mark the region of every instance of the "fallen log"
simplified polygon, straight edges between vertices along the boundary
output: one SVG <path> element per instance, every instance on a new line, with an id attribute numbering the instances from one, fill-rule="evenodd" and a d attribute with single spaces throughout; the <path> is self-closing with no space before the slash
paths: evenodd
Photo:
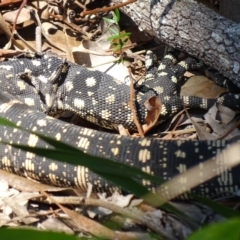
<path id="1" fill-rule="evenodd" d="M 216 69 L 231 80 L 240 87 L 240 25 L 219 15 L 205 6 L 193 0 L 139 0 L 120 9 L 129 16 L 139 26 L 140 30 L 146 31 L 168 45 L 172 46 L 200 59 L 206 64 Z M 121 3 L 123 0 L 112 0 L 112 3 Z"/>

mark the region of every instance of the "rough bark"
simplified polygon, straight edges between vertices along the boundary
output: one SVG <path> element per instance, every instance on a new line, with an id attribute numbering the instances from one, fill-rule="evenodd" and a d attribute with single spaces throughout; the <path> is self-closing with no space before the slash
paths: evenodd
<path id="1" fill-rule="evenodd" d="M 163 42 L 179 49 L 202 60 L 206 64 L 216 69 L 224 75 L 229 78 L 240 87 L 240 25 L 219 15 L 205 6 L 193 0 L 138 0 L 134 3 L 126 6 L 120 9 L 132 18 L 132 19 L 140 28 L 155 36 Z M 113 3 L 119 3 L 123 0 L 112 0 Z"/>

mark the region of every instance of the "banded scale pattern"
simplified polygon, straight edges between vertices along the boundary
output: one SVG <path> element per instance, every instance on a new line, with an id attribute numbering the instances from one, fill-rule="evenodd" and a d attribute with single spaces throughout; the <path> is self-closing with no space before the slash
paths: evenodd
<path id="1" fill-rule="evenodd" d="M 118 129 L 118 125 L 121 124 L 131 131 L 136 131 L 132 113 L 128 103 L 130 96 L 130 87 L 108 75 L 98 71 L 91 71 L 81 66 L 66 61 L 50 53 L 40 56 L 22 56 L 0 63 L 0 90 L 21 98 L 24 102 L 30 106 L 49 115 L 58 116 L 62 111 L 69 110 L 77 114 L 81 117 L 91 122 L 110 129 Z M 174 52 L 170 52 L 163 60 L 159 67 L 154 59 L 152 52 L 148 52 L 146 56 L 147 73 L 145 78 L 142 83 L 136 86 L 135 93 L 136 98 L 134 103 L 136 110 L 139 122 L 144 125 L 147 112 L 144 104 L 151 96 L 156 96 L 162 101 L 162 109 L 160 118 L 157 124 L 159 124 L 183 109 L 183 105 L 190 108 L 199 108 L 208 109 L 216 102 L 220 103 L 233 108 L 239 108 L 239 95 L 226 95 L 218 99 L 203 99 L 195 97 L 179 97 L 179 81 L 186 70 L 198 68 L 203 66 L 197 59 L 189 58 L 175 65 L 177 59 Z"/>
<path id="2" fill-rule="evenodd" d="M 197 177 L 201 184 L 201 172 L 204 171 L 204 161 L 220 152 L 223 148 L 227 147 L 232 143 L 240 140 L 240 139 L 209 141 L 172 141 L 156 139 L 127 137 L 97 131 L 68 124 L 48 116 L 43 113 L 36 110 L 17 99 L 12 100 L 12 96 L 6 93 L 0 93 L 0 115 L 27 129 L 35 131 L 72 145 L 92 155 L 112 159 L 116 161 L 136 166 L 144 171 L 160 177 L 165 180 L 170 179 L 177 174 L 184 172 L 189 168 L 195 165 L 199 167 L 199 174 Z M 72 187 L 86 190 L 88 181 L 92 184 L 95 191 L 113 191 L 119 189 L 82 166 L 76 166 L 60 163 L 50 159 L 37 156 L 32 153 L 23 151 L 9 145 L 4 145 L 0 144 L 0 168 L 7 171 L 26 177 L 27 176 L 42 182 L 59 186 Z M 237 192 L 240 186 L 240 166 L 233 169 L 228 169 L 225 165 L 226 159 L 216 159 L 216 169 L 211 170 L 217 172 L 224 167 L 227 170 L 216 178 L 202 184 L 191 191 L 204 196 L 214 197 L 221 193 Z M 20 144 L 24 143 L 32 147 L 39 146 L 37 147 L 51 148 L 48 144 L 40 139 L 36 136 L 25 131 L 1 126 L 0 131 L 1 141 L 5 141 L 16 142 Z M 154 192 L 157 187 L 143 180 L 143 184 Z M 192 179 L 184 179 L 184 181 L 180 182 L 179 189 L 186 187 L 186 183 Z M 167 188 L 165 194 L 168 195 Z M 182 198 L 186 197 L 182 194 Z"/>
<path id="3" fill-rule="evenodd" d="M 69 125 L 45 115 L 44 113 L 55 116 L 66 110 L 71 110 L 83 118 L 108 128 L 116 129 L 118 124 L 121 124 L 133 132 L 136 128 L 132 122 L 132 114 L 128 104 L 130 91 L 128 86 L 109 76 L 98 71 L 91 71 L 81 66 L 66 61 L 50 53 L 39 56 L 23 56 L 0 63 L 0 115 L 28 129 L 39 132 L 70 144 L 90 154 L 111 159 L 133 165 L 145 171 L 167 180 L 194 165 L 199 166 L 199 172 L 204 171 L 204 160 L 214 156 L 229 144 L 238 140 L 220 141 L 167 141 L 144 138 L 140 139 L 109 134 Z M 204 99 L 193 97 L 187 97 L 180 98 L 178 94 L 178 82 L 184 72 L 188 69 L 201 67 L 201 63 L 193 58 L 189 58 L 177 64 L 175 53 L 169 53 L 158 66 L 153 54 L 149 51 L 146 58 L 147 73 L 145 79 L 135 89 L 135 106 L 140 123 L 144 123 L 146 112 L 144 102 L 152 96 L 158 96 L 163 105 L 159 123 L 167 119 L 184 107 L 209 108 L 217 101 L 231 107 L 239 108 L 239 94 L 228 94 L 216 99 Z M 31 153 L 22 151 L 10 146 L 0 145 L 0 168 L 24 176 L 30 176 L 34 179 L 61 186 L 69 186 L 86 189 L 88 182 L 92 183 L 96 191 L 104 190 L 113 191 L 114 187 L 84 167 L 58 163 L 49 159 L 38 157 Z M 195 189 L 195 193 L 212 197 L 221 192 L 233 192 L 239 189 L 239 181 L 238 177 L 239 167 L 227 170 L 217 178 L 201 185 Z M 15 141 L 19 143 L 27 143 L 30 147 L 38 146 L 49 148 L 48 144 L 40 140 L 35 136 L 24 131 L 15 130 L 5 127 L 0 127 L 1 140 L 8 141 Z M 223 158 L 223 162 L 216 160 L 216 171 L 224 166 L 224 161 L 228 160 Z M 143 184 L 151 190 L 155 190 L 155 186 L 143 180 Z M 186 182 L 191 180 L 187 179 L 181 184 L 184 189 Z M 201 182 L 201 174 L 198 181 Z"/>

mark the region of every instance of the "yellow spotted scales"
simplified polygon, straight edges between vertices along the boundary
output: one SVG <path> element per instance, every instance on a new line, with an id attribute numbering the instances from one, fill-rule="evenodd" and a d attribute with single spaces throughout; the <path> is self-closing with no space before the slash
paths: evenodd
<path id="1" fill-rule="evenodd" d="M 110 159 L 135 166 L 146 172 L 153 174 L 167 180 L 193 166 L 199 166 L 199 171 L 204 171 L 204 161 L 214 156 L 225 147 L 239 139 L 210 141 L 166 141 L 157 139 L 125 137 L 84 128 L 62 122 L 45 114 L 57 115 L 66 110 L 71 110 L 87 120 L 91 121 L 107 128 L 116 129 L 119 123 L 134 132 L 135 127 L 132 121 L 132 113 L 128 106 L 129 96 L 129 86 L 124 84 L 101 72 L 88 70 L 83 67 L 63 60 L 53 54 L 43 54 L 45 55 L 32 57 L 24 56 L 0 63 L 1 88 L 0 99 L 0 116 L 4 117 L 27 129 L 38 132 L 69 144 L 92 155 Z M 158 96 L 164 105 L 158 124 L 172 116 L 182 108 L 184 103 L 187 107 L 208 108 L 217 101 L 226 105 L 238 107 L 238 94 L 229 94 L 218 99 L 210 99 L 206 100 L 193 97 L 179 98 L 177 82 L 188 68 L 198 68 L 202 65 L 197 60 L 190 58 L 176 65 L 172 65 L 175 61 L 174 53 L 169 53 L 158 67 L 152 53 L 148 52 L 146 59 L 147 73 L 142 85 L 137 85 L 135 91 L 136 99 L 134 103 L 140 123 L 144 123 L 146 110 L 143 104 L 151 96 Z M 117 188 L 84 167 L 60 163 L 47 158 L 43 158 L 29 152 L 25 152 L 8 145 L 0 145 L 0 168 L 24 176 L 28 176 L 39 181 L 60 186 L 69 186 L 82 189 L 87 189 L 87 182 L 92 183 L 95 191 L 112 191 Z M 228 169 L 216 178 L 198 186 L 194 191 L 199 194 L 212 197 L 223 192 L 234 192 L 239 189 L 240 181 L 238 175 L 240 168 L 236 166 L 233 170 Z M 25 131 L 1 126 L 1 140 L 26 144 L 32 147 L 39 147 L 50 148 L 49 144 L 41 140 L 36 136 Z M 145 186 L 154 191 L 156 187 L 147 181 L 142 181 Z M 225 159 L 217 163 L 216 171 L 223 167 Z M 190 179 L 186 179 L 181 185 L 182 189 Z M 201 183 L 201 176 L 199 176 L 199 183 Z"/>

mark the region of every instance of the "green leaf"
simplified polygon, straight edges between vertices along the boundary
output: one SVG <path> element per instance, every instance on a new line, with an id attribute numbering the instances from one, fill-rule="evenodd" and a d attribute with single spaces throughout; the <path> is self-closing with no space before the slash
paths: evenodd
<path id="1" fill-rule="evenodd" d="M 30 147 L 26 145 L 23 145 L 15 143 L 11 143 L 12 146 L 22 149 L 22 150 L 32 152 L 40 156 L 44 156 L 53 159 L 71 164 L 78 165 L 82 165 L 98 173 L 109 173 L 107 172 L 113 173 L 119 176 L 126 177 L 130 176 L 139 180 L 142 180 L 142 178 L 152 181 L 156 181 L 160 183 L 164 182 L 158 178 L 150 175 L 141 171 L 141 170 L 123 163 L 117 162 L 117 163 L 111 160 L 103 158 L 93 156 L 84 153 L 80 150 L 66 143 L 58 141 L 56 139 L 43 135 L 43 134 L 27 130 L 24 130 L 20 127 L 6 119 L 0 117 L 0 125 L 8 124 L 7 126 L 15 128 L 19 128 L 29 134 L 34 134 L 55 148 L 56 149 L 47 149 L 39 147 Z M 4 144 L 9 144 L 8 142 L 0 141 Z M 97 164 L 100 160 L 102 165 Z"/>
<path id="2" fill-rule="evenodd" d="M 132 34 L 128 32 L 124 32 L 118 35 L 123 38 L 124 37 L 128 37 Z"/>
<path id="3" fill-rule="evenodd" d="M 120 44 L 116 46 L 113 50 L 115 52 L 121 49 L 122 47 Z"/>
<path id="4" fill-rule="evenodd" d="M 84 153 L 75 147 L 73 147 L 66 143 L 57 141 L 53 138 L 45 136 L 45 135 L 18 127 L 16 124 L 9 121 L 1 117 L 0 118 L 0 126 L 5 124 L 10 127 L 22 129 L 23 134 L 34 134 L 46 142 L 55 147 L 55 149 L 47 149 L 39 147 L 29 147 L 29 146 L 6 142 L 2 141 L 2 144 L 10 144 L 15 147 L 26 151 L 32 152 L 40 156 L 42 156 L 71 164 L 87 166 L 91 170 L 95 172 L 104 178 L 115 183 L 128 191 L 133 193 L 137 196 L 144 196 L 147 192 L 153 199 L 147 197 L 148 202 L 155 204 L 162 202 L 159 197 L 152 193 L 148 193 L 147 189 L 139 183 L 144 179 L 149 180 L 160 184 L 164 182 L 157 177 L 153 176 L 141 171 L 141 170 L 123 163 L 116 162 L 106 159 L 92 156 Z M 168 204 L 164 204 L 163 209 L 167 208 L 172 210 L 179 216 L 179 211 L 175 209 Z M 184 215 L 182 212 L 180 215 Z"/>
<path id="5" fill-rule="evenodd" d="M 53 240 L 76 240 L 80 239 L 76 237 L 71 235 L 67 235 L 62 233 L 49 232 L 45 231 L 39 231 L 27 229 L 0 229 L 0 240 L 20 239 L 29 240 Z M 88 238 L 83 238 L 86 239 Z"/>
<path id="6" fill-rule="evenodd" d="M 117 30 L 114 28 L 109 28 L 110 31 L 117 36 L 119 35 L 119 30 Z"/>
<path id="7" fill-rule="evenodd" d="M 121 187 L 127 191 L 132 193 L 144 199 L 145 194 L 150 194 L 151 198 L 148 197 L 147 199 L 149 203 L 157 204 L 158 202 L 162 202 L 160 198 L 154 194 L 149 193 L 147 189 L 139 183 L 139 179 L 147 179 L 151 180 L 155 179 L 159 184 L 163 182 L 162 180 L 158 178 L 145 173 L 138 169 L 134 167 L 117 162 L 106 159 L 97 158 L 84 153 L 77 149 L 77 152 L 65 152 L 64 149 L 47 149 L 34 147 L 34 148 L 22 145 L 15 144 L 11 144 L 11 145 L 19 148 L 26 151 L 32 152 L 38 155 L 43 156 L 72 164 L 85 166 L 97 173 L 97 174 Z M 181 212 L 174 207 L 167 203 L 162 205 L 162 209 L 170 211 L 185 218 L 189 218 L 185 214 Z M 5 144 L 10 144 L 6 143 L 2 142 Z M 101 161 L 101 164 L 98 163 Z"/>
<path id="8" fill-rule="evenodd" d="M 37 135 L 38 136 L 46 142 L 53 146 L 53 147 L 58 148 L 64 148 L 66 152 L 68 148 L 69 152 L 77 149 L 67 144 L 61 142 L 49 137 L 46 137 L 45 135 L 28 130 L 16 125 L 15 123 L 8 120 L 0 116 L 0 125 L 2 125 L 14 128 L 20 129 L 26 132 Z"/>
<path id="9" fill-rule="evenodd" d="M 112 19 L 107 18 L 103 17 L 104 21 L 111 24 L 115 24 L 115 21 Z"/>
<path id="10" fill-rule="evenodd" d="M 112 13 L 114 22 L 117 23 L 118 21 L 117 22 L 117 17 L 115 13 L 114 12 Z"/>
<path id="11" fill-rule="evenodd" d="M 2 125 L 16 128 L 20 129 L 22 128 L 18 126 L 14 123 L 4 118 L 0 117 L 0 125 Z"/>
<path id="12" fill-rule="evenodd" d="M 108 37 L 107 40 L 111 42 L 111 41 L 115 40 L 115 39 L 117 35 L 113 35 L 115 36 Z"/>
<path id="13" fill-rule="evenodd" d="M 130 177 L 135 180 L 140 181 L 144 178 L 144 179 L 160 183 L 164 182 L 156 177 L 141 171 L 141 170 L 129 165 L 103 158 L 92 156 L 84 153 L 76 148 L 72 151 L 66 150 L 64 148 L 60 149 L 47 149 L 39 147 L 31 147 L 14 143 L 10 143 L 13 146 L 26 151 L 32 152 L 40 156 L 44 156 L 48 158 L 54 159 L 62 162 L 66 162 L 73 165 L 82 165 L 99 174 L 99 175 L 111 173 L 111 175 L 123 177 Z M 7 142 L 1 142 L 4 144 L 10 144 Z M 61 143 L 64 145 L 66 143 Z M 101 164 L 98 163 L 101 161 Z"/>
<path id="14" fill-rule="evenodd" d="M 114 38 L 117 42 L 118 39 L 118 41 L 122 39 L 121 38 L 119 35 L 115 35 Z"/>
<path id="15" fill-rule="evenodd" d="M 115 39 L 119 40 L 126 41 L 130 38 L 127 36 L 130 36 L 126 34 L 128 33 L 121 33 L 123 34 L 119 34 L 115 36 L 114 35 Z"/>
<path id="16" fill-rule="evenodd" d="M 116 8 L 114 12 L 113 17 L 116 23 L 118 23 L 120 19 L 120 13 L 118 8 Z"/>
<path id="17" fill-rule="evenodd" d="M 82 165 L 87 167 L 91 170 L 95 172 L 104 178 L 115 183 L 116 185 L 121 186 L 129 192 L 133 193 L 137 196 L 142 196 L 148 193 L 147 189 L 139 183 L 143 179 L 147 179 L 156 182 L 160 184 L 164 182 L 160 179 L 150 175 L 134 167 L 128 165 L 102 158 L 92 156 L 84 153 L 78 149 L 67 144 L 45 136 L 41 134 L 26 130 L 23 131 L 37 135 L 40 138 L 47 142 L 51 145 L 57 147 L 54 149 L 48 149 L 37 147 L 31 147 L 12 143 L 11 145 L 26 151 L 32 152 L 38 155 L 58 160 L 58 161 L 67 162 L 70 164 L 78 165 Z M 182 216 L 185 214 L 179 212 L 178 210 L 168 204 L 164 204 L 163 209 L 171 209 L 175 213 Z M 16 127 L 16 124 L 11 122 L 0 117 L 0 125 L 6 123 L 11 127 Z M 153 194 L 151 195 L 153 200 L 149 199 L 149 200 L 154 202 L 155 205 L 159 201 L 159 197 Z M 10 144 L 7 142 L 1 142 L 4 144 Z M 101 164 L 98 163 L 101 161 Z M 21 129 L 21 127 L 17 127 Z"/>
<path id="18" fill-rule="evenodd" d="M 189 240 L 239 240 L 240 238 L 240 218 L 234 218 L 226 221 L 211 225 L 207 226 L 200 230 L 193 233 L 188 239 Z"/>

